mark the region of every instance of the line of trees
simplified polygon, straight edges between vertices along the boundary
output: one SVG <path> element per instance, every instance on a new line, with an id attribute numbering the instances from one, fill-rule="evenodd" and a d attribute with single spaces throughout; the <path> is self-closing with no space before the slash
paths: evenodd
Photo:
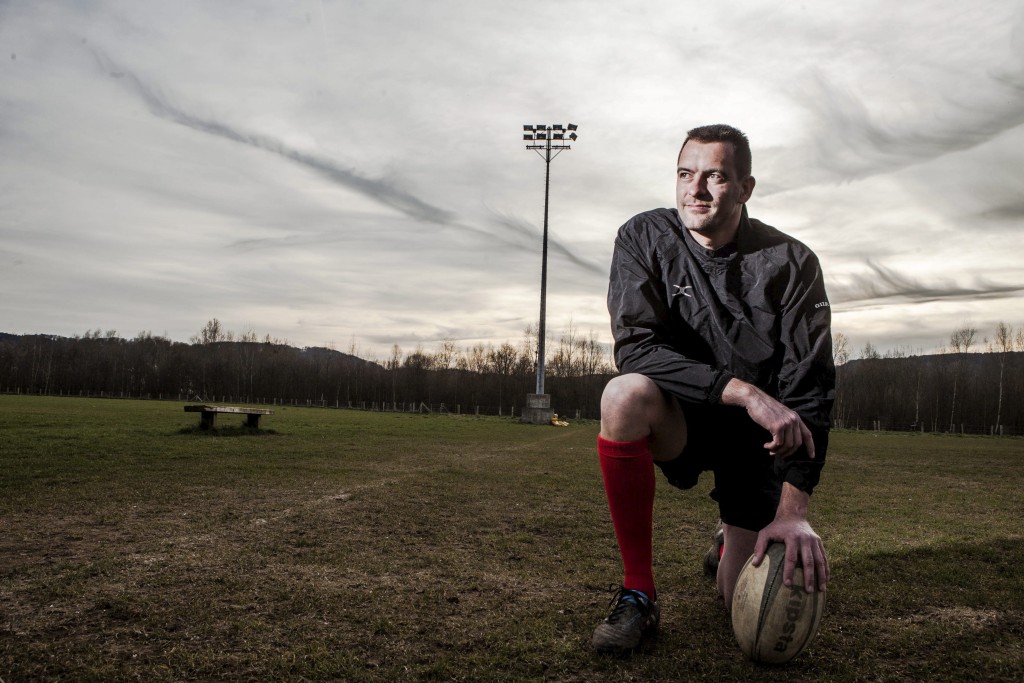
<path id="1" fill-rule="evenodd" d="M 527 394 L 535 391 L 536 334 L 528 327 L 520 343 L 476 344 L 464 349 L 451 340 L 443 340 L 433 352 L 419 347 L 407 352 L 395 344 L 386 359 L 361 358 L 354 342 L 347 353 L 320 347 L 298 348 L 268 335 L 261 339 L 251 330 L 237 335 L 213 318 L 186 344 L 144 332 L 131 339 L 120 338 L 115 330 L 97 330 L 73 337 L 0 334 L 0 391 L 43 394 L 157 398 L 197 401 L 275 402 L 386 409 L 405 409 L 423 406 L 455 412 L 479 412 L 485 414 L 519 414 Z M 571 324 L 553 346 L 549 341 L 545 388 L 557 413 L 597 419 L 601 388 L 615 370 L 604 347 L 593 334 L 583 335 Z"/>
<path id="2" fill-rule="evenodd" d="M 971 325 L 963 325 L 952 332 L 948 345 L 929 355 L 916 355 L 906 349 L 895 349 L 882 354 L 868 341 L 857 360 L 849 360 L 848 340 L 841 332 L 835 335 L 833 344 L 837 368 L 837 392 L 833 418 L 837 426 L 849 428 L 987 434 L 1024 435 L 1024 327 L 1015 330 L 1005 322 L 998 322 L 992 337 L 979 337 L 979 330 Z"/>
<path id="3" fill-rule="evenodd" d="M 92 395 L 258 403 L 290 403 L 398 410 L 420 409 L 519 415 L 527 394 L 535 392 L 536 334 L 528 327 L 521 341 L 463 347 L 444 339 L 435 350 L 391 348 L 386 359 L 362 358 L 354 342 L 347 353 L 330 348 L 296 348 L 269 336 L 259 339 L 252 330 L 235 335 L 214 318 L 185 344 L 144 332 L 129 340 L 99 329 L 74 337 L 0 334 L 0 391 L 60 395 Z M 999 322 L 992 336 L 979 339 L 979 330 L 966 324 L 952 332 L 948 346 L 928 356 L 897 348 L 882 354 L 868 341 L 857 359 L 851 359 L 847 336 L 835 333 L 833 346 L 837 368 L 837 390 L 833 419 L 839 428 L 1024 435 L 1024 331 Z M 549 343 L 545 387 L 556 413 L 570 417 L 599 418 L 600 391 L 616 370 L 605 347 L 592 332 L 584 336 L 570 323 L 556 343 Z"/>

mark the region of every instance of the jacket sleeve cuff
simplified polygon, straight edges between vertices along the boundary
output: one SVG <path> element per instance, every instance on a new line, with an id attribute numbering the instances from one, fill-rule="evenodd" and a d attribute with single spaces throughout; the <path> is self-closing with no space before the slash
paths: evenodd
<path id="1" fill-rule="evenodd" d="M 776 472 L 780 474 L 782 479 L 810 496 L 818 483 L 825 463 L 829 440 L 829 430 L 811 428 L 815 449 L 815 460 L 808 459 L 806 447 L 802 445 L 794 454 L 784 459 L 776 458 Z"/>
<path id="2" fill-rule="evenodd" d="M 784 481 L 809 495 L 813 494 L 813 491 L 820 479 L 822 464 L 810 461 L 802 461 L 800 462 L 791 464 L 786 471 L 784 477 Z"/>
<path id="3" fill-rule="evenodd" d="M 723 370 L 719 372 L 718 376 L 711 388 L 708 397 L 708 403 L 714 405 L 721 403 L 721 399 L 726 386 L 730 380 L 735 377 L 732 373 Z"/>

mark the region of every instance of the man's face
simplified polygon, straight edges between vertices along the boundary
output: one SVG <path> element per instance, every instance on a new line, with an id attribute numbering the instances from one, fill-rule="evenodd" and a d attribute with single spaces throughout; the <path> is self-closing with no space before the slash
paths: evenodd
<path id="1" fill-rule="evenodd" d="M 683 147 L 678 160 L 676 197 L 678 211 L 685 228 L 715 243 L 715 247 L 722 246 L 715 238 L 723 236 L 728 240 L 732 238 L 733 232 L 739 221 L 743 204 L 750 198 L 754 185 L 753 177 L 740 178 L 734 160 L 734 149 L 731 143 L 702 143 L 690 139 Z"/>

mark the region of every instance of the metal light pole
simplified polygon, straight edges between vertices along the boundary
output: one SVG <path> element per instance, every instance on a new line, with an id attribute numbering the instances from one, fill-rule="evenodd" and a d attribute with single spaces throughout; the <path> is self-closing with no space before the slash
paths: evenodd
<path id="1" fill-rule="evenodd" d="M 545 162 L 545 188 L 540 307 L 538 333 L 538 347 L 536 393 L 527 397 L 527 409 L 522 416 L 523 421 L 542 423 L 551 422 L 550 397 L 544 393 L 545 359 L 547 265 L 548 241 L 548 216 L 550 189 L 550 162 L 564 150 L 572 149 L 570 143 L 577 139 L 577 124 L 569 124 L 565 125 L 557 124 L 523 125 L 524 140 L 533 144 L 526 144 L 526 149 L 536 151 Z"/>

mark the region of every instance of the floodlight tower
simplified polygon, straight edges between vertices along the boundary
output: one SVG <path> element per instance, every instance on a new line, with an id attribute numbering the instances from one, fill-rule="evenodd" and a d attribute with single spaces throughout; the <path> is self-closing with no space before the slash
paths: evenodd
<path id="1" fill-rule="evenodd" d="M 577 139 L 577 125 L 570 123 L 565 126 L 556 124 L 523 125 L 523 139 L 528 142 L 526 149 L 535 151 L 545 162 L 545 188 L 540 306 L 538 333 L 538 345 L 536 394 L 527 397 L 527 409 L 522 416 L 523 421 L 543 423 L 551 421 L 550 397 L 544 393 L 545 356 L 547 264 L 548 242 L 548 216 L 550 188 L 550 163 L 562 151 L 571 149 L 570 143 Z"/>

